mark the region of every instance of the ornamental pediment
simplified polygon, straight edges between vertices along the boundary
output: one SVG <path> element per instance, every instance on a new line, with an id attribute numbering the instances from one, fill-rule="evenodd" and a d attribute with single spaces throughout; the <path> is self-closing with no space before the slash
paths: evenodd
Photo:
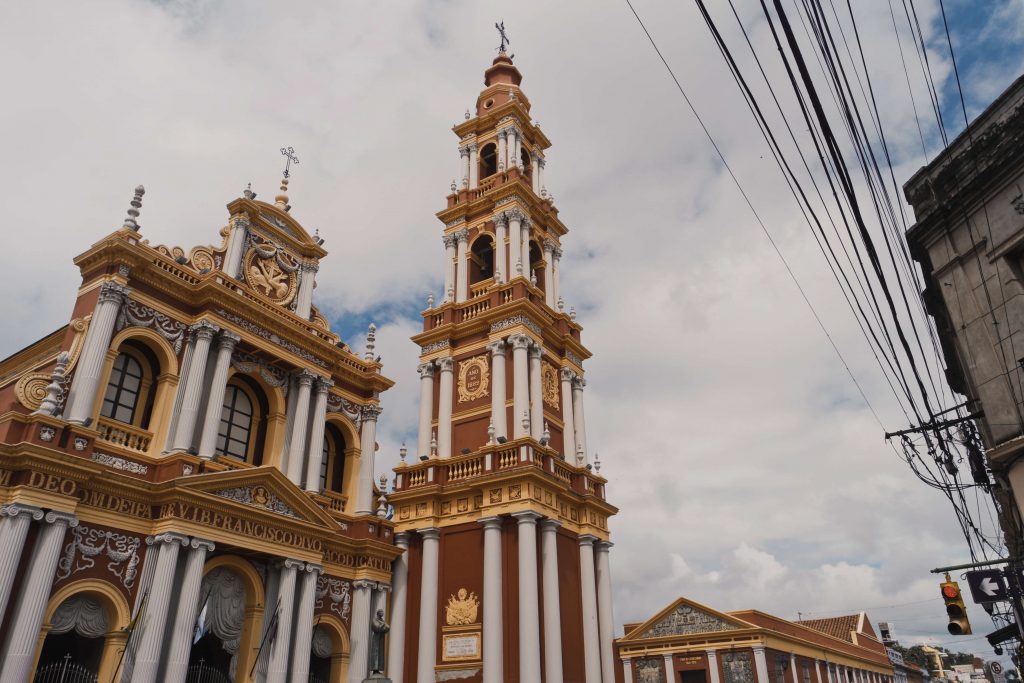
<path id="1" fill-rule="evenodd" d="M 752 625 L 732 617 L 681 598 L 647 622 L 632 630 L 624 639 L 631 640 L 721 632 L 752 628 Z"/>

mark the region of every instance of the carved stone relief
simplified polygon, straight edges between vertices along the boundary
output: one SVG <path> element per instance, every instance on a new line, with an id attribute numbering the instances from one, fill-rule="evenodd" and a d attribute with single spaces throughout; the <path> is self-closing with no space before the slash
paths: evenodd
<path id="1" fill-rule="evenodd" d="M 643 638 L 734 630 L 738 627 L 713 615 L 684 604 L 678 607 L 641 635 Z"/>
<path id="2" fill-rule="evenodd" d="M 238 487 L 213 491 L 212 494 L 218 496 L 294 518 L 301 518 L 290 506 L 264 487 L 259 485 Z"/>
<path id="3" fill-rule="evenodd" d="M 722 655 L 722 663 L 724 675 L 724 683 L 753 683 L 754 679 L 750 654 L 746 652 L 727 652 Z"/>
<path id="4" fill-rule="evenodd" d="M 105 568 L 117 578 L 125 589 L 131 589 L 134 585 L 140 560 L 138 551 L 143 538 L 94 528 L 84 524 L 80 525 L 70 530 L 71 540 L 65 547 L 57 567 L 56 580 L 61 581 L 78 572 L 87 570 L 95 566 L 97 556 L 109 560 Z"/>
<path id="5" fill-rule="evenodd" d="M 327 576 L 321 575 L 317 580 L 316 591 L 315 595 L 316 599 L 315 608 L 320 609 L 326 608 L 337 615 L 344 622 L 348 623 L 351 613 L 351 582 Z"/>
<path id="6" fill-rule="evenodd" d="M 457 385 L 458 399 L 459 403 L 472 401 L 488 395 L 489 383 L 489 366 L 486 356 L 477 356 L 460 362 Z"/>

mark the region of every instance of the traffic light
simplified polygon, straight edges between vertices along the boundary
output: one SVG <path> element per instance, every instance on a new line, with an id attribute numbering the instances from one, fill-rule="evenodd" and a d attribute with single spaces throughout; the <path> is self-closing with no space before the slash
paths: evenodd
<path id="1" fill-rule="evenodd" d="M 940 584 L 941 594 L 945 604 L 949 622 L 946 628 L 951 635 L 963 635 L 973 633 L 968 619 L 964 602 L 957 582 L 951 580 L 947 573 L 946 581 Z"/>

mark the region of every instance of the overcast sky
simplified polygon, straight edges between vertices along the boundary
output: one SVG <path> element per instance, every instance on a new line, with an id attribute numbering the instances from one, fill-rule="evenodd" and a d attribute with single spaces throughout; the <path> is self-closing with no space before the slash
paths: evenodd
<path id="1" fill-rule="evenodd" d="M 428 291 L 440 298 L 443 249 L 436 217 L 458 167 L 457 139 L 450 129 L 474 103 L 497 42 L 493 23 L 504 18 L 535 117 L 552 141 L 545 179 L 570 233 L 564 240 L 562 287 L 595 357 L 587 364 L 588 445 L 600 455 L 610 498 L 622 510 L 612 523 L 616 621 L 643 620 L 681 594 L 723 610 L 757 608 L 783 617 L 830 616 L 866 608 L 874 621 L 890 619 L 904 641 L 950 642 L 932 566 L 965 560 L 966 548 L 947 503 L 899 462 L 623 2 L 279 2 L 98 0 L 94 2 L 5 3 L 0 10 L 2 76 L 0 202 L 6 225 L 0 266 L 6 275 L 0 357 L 66 323 L 79 281 L 71 258 L 122 223 L 135 184 L 147 186 L 140 223 L 150 241 L 183 246 L 214 242 L 228 215 L 223 207 L 251 183 L 262 199 L 272 201 L 283 164 L 277 148 L 292 144 L 299 157 L 290 194 L 295 218 L 327 239 L 316 299 L 348 342 L 359 348 L 367 322 L 376 321 L 385 371 L 398 385 L 383 396 L 378 470 L 393 466 L 401 440 L 415 441 L 417 387 L 415 334 Z M 871 358 L 691 2 L 633 1 L 711 129 L 888 429 L 906 426 Z M 1024 23 L 1020 0 L 946 1 L 972 115 L 1021 73 Z M 855 3 L 900 183 L 924 162 L 886 2 Z M 933 1 L 917 0 L 945 110 L 956 112 L 948 54 L 940 51 L 941 18 Z M 765 57 L 775 55 L 756 3 L 739 1 L 741 16 Z M 734 38 L 728 7 L 713 1 L 711 10 Z M 949 646 L 988 652 L 978 636 Z M 929 156 L 939 151 L 933 124 L 925 130 Z M 981 612 L 971 613 L 978 634 L 992 630 Z M 928 100 L 917 82 L 918 107 Z"/>

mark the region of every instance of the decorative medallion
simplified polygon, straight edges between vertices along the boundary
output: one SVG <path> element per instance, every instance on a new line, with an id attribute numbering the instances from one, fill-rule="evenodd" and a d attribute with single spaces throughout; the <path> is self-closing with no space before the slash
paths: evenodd
<path id="1" fill-rule="evenodd" d="M 489 367 L 486 356 L 476 356 L 459 363 L 458 390 L 458 402 L 469 402 L 488 395 L 489 383 Z"/>
<path id="2" fill-rule="evenodd" d="M 282 305 L 288 305 L 294 297 L 297 289 L 297 277 L 298 263 L 279 248 L 272 244 L 266 243 L 260 244 L 254 237 L 251 241 L 252 246 L 245 256 L 243 272 L 247 283 L 255 290 L 275 303 Z"/>
<path id="3" fill-rule="evenodd" d="M 457 593 L 450 596 L 446 608 L 446 624 L 452 626 L 473 624 L 477 623 L 478 612 L 480 602 L 476 595 L 464 588 L 460 588 Z"/>
<path id="4" fill-rule="evenodd" d="M 549 404 L 553 409 L 558 409 L 559 405 L 559 397 L 560 385 L 558 371 L 554 366 L 544 363 L 542 366 L 541 377 L 542 395 L 544 403 Z"/>
<path id="5" fill-rule="evenodd" d="M 148 465 L 143 464 L 120 457 L 98 452 L 93 452 L 90 457 L 91 460 L 100 464 L 106 465 L 114 469 L 130 472 L 137 474 L 144 475 L 148 473 Z"/>
<path id="6" fill-rule="evenodd" d="M 287 516 L 295 518 L 301 517 L 283 501 L 263 486 L 252 486 L 224 489 L 213 491 L 213 495 L 225 498 Z"/>

